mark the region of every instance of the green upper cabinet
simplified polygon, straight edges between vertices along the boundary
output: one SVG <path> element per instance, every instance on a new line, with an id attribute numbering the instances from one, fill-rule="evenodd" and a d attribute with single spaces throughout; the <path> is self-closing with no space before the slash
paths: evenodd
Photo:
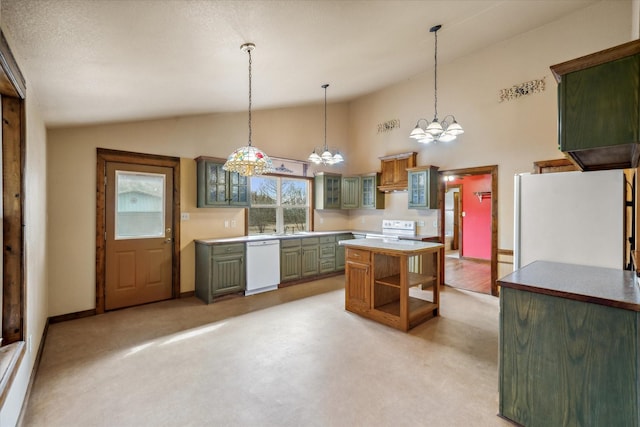
<path id="1" fill-rule="evenodd" d="M 371 173 L 360 177 L 361 186 L 360 199 L 360 208 L 367 209 L 384 209 L 385 201 L 384 193 L 378 190 L 381 180 L 381 173 Z"/>
<path id="2" fill-rule="evenodd" d="M 628 168 L 636 167 L 638 162 L 640 135 L 640 39 L 631 42 L 551 67 L 558 83 L 558 114 L 559 149 L 571 156 L 575 163 L 584 170 L 594 170 Z"/>
<path id="3" fill-rule="evenodd" d="M 341 186 L 342 178 L 340 174 L 335 174 L 324 172 L 318 172 L 315 177 L 315 209 L 323 210 L 324 209 L 341 209 Z"/>
<path id="4" fill-rule="evenodd" d="M 341 209 L 355 209 L 360 207 L 360 192 L 361 178 L 358 176 L 350 176 L 346 177 L 342 177 L 341 187 Z"/>
<path id="5" fill-rule="evenodd" d="M 411 168 L 407 169 L 408 173 L 408 207 L 415 209 L 438 209 L 438 167 L 434 166 L 420 166 L 422 167 Z"/>
<path id="6" fill-rule="evenodd" d="M 224 159 L 204 157 L 196 157 L 197 167 L 197 207 L 244 207 L 249 206 L 249 182 L 247 177 L 241 176 L 237 173 L 233 172 L 228 172 L 223 169 Z"/>

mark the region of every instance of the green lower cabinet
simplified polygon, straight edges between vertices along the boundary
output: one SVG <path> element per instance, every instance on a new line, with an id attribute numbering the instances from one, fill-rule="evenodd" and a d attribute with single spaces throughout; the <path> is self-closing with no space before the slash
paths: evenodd
<path id="1" fill-rule="evenodd" d="M 245 269 L 245 244 L 241 243 L 214 245 L 196 243 L 195 295 L 199 298 L 209 304 L 217 297 L 233 293 L 243 292 L 246 288 Z"/>
<path id="2" fill-rule="evenodd" d="M 320 237 L 320 241 L 319 254 L 320 258 L 319 263 L 319 272 L 322 274 L 331 272 L 335 271 L 336 253 L 336 249 L 335 236 L 326 236 Z"/>
<path id="3" fill-rule="evenodd" d="M 337 242 L 347 239 L 353 239 L 352 233 L 343 233 L 343 234 L 314 237 L 292 238 L 281 239 L 280 260 L 281 282 L 309 279 L 318 276 L 344 270 L 345 266 L 345 250 L 343 246 L 339 246 Z"/>
<path id="4" fill-rule="evenodd" d="M 354 238 L 353 234 L 349 233 L 340 234 L 335 237 L 336 241 L 335 245 L 335 271 L 343 271 L 345 268 L 345 247 L 338 244 L 342 240 L 348 240 Z"/>
<path id="5" fill-rule="evenodd" d="M 302 265 L 301 272 L 302 277 L 314 276 L 319 274 L 319 237 L 312 237 L 310 238 L 301 238 L 301 261 Z"/>
<path id="6" fill-rule="evenodd" d="M 510 288 L 502 287 L 500 292 L 499 411 L 500 415 L 523 426 L 640 426 L 639 381 L 640 350 L 638 338 L 639 312 Z"/>
<path id="7" fill-rule="evenodd" d="M 287 239 L 285 240 L 281 240 L 281 255 L 280 260 L 281 282 L 300 279 L 301 275 L 301 252 L 300 239 Z"/>

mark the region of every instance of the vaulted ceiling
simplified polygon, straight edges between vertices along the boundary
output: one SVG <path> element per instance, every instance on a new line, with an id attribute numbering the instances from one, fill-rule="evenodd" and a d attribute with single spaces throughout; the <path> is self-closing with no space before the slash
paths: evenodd
<path id="1" fill-rule="evenodd" d="M 36 97 L 45 122 L 50 127 L 246 110 L 248 99 L 248 56 L 240 50 L 241 43 L 252 42 L 257 45 L 253 55 L 253 109 L 286 107 L 321 102 L 325 96 L 321 84 L 330 83 L 327 94 L 329 102 L 346 101 L 407 79 L 434 67 L 434 37 L 428 28 L 437 24 L 444 26 L 438 33 L 438 60 L 441 64 L 536 28 L 597 2 L 593 0 L 352 1 L 348 0 L 273 1 L 153 0 L 1 0 L 0 24 Z"/>

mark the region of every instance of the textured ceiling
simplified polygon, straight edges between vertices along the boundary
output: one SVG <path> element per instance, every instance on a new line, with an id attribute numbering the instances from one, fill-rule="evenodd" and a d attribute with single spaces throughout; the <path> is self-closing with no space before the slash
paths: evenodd
<path id="1" fill-rule="evenodd" d="M 273 108 L 321 102 L 324 96 L 322 83 L 330 84 L 327 94 L 329 102 L 345 101 L 366 94 L 433 68 L 434 39 L 428 28 L 439 23 L 444 26 L 438 33 L 438 61 L 443 63 L 536 28 L 596 2 L 592 0 L 420 1 L 227 1 L 196 0 L 1 0 L 0 23 L 36 96 L 44 119 L 49 127 L 246 110 L 248 99 L 248 56 L 239 49 L 245 41 L 257 44 L 253 55 L 253 109 Z"/>

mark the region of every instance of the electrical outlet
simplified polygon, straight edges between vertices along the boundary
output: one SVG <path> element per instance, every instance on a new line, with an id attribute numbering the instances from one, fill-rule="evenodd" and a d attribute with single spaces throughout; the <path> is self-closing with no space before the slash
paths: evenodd
<path id="1" fill-rule="evenodd" d="M 186 221 L 188 221 L 190 218 L 190 214 L 188 212 L 185 212 L 181 213 L 181 220 Z"/>
<path id="2" fill-rule="evenodd" d="M 224 226 L 225 228 L 229 228 L 229 220 L 224 220 Z"/>
<path id="3" fill-rule="evenodd" d="M 321 223 L 319 224 L 323 224 L 324 221 L 323 218 L 320 218 L 319 222 Z"/>
<path id="4" fill-rule="evenodd" d="M 231 227 L 234 228 L 236 227 L 236 220 L 231 220 Z"/>
<path id="5" fill-rule="evenodd" d="M 433 221 L 433 227 L 436 228 L 437 228 L 437 220 L 435 221 Z"/>
<path id="6" fill-rule="evenodd" d="M 418 221 L 418 226 L 422 226 L 421 227 L 425 226 L 425 222 L 423 221 Z"/>

